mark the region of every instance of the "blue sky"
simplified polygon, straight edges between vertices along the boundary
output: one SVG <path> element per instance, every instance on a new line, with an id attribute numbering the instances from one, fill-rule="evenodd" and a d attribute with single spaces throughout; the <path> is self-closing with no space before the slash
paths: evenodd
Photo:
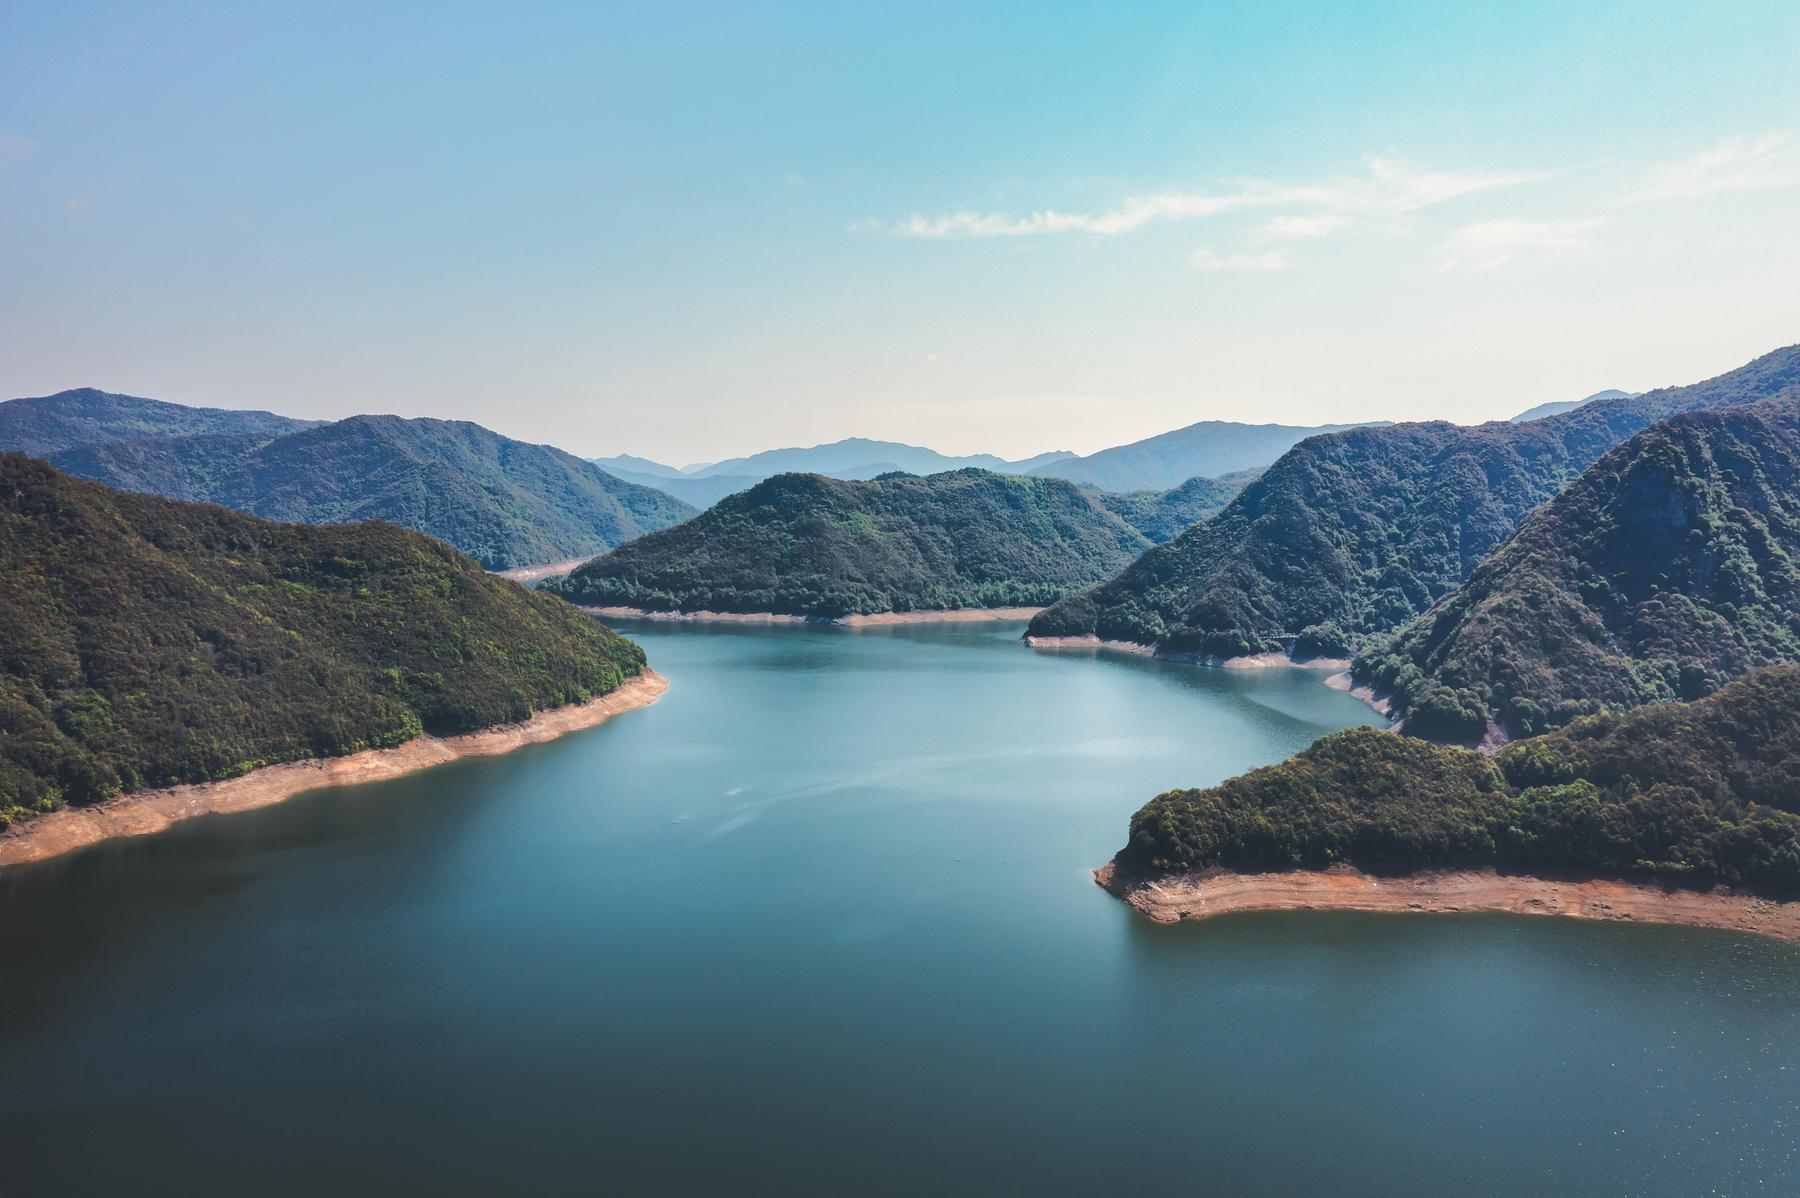
<path id="1" fill-rule="evenodd" d="M 367 410 L 464 418 L 585 453 L 634 452 L 684 462 L 860 433 L 968 452 L 1085 451 L 1200 420 L 1486 419 L 1613 385 L 1634 389 L 1698 379 L 1800 337 L 1800 7 L 1790 3 L 1415 5 L 845 5 L 415 6 L 89 5 L 0 3 L 0 395 L 91 385 L 176 400 L 332 417 Z"/>

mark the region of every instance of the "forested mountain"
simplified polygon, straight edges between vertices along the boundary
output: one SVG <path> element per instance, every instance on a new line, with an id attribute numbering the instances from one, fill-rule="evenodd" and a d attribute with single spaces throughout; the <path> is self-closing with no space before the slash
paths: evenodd
<path id="1" fill-rule="evenodd" d="M 274 524 L 226 509 L 121 493 L 60 474 L 40 460 L 0 453 L 0 824 L 65 803 L 85 804 L 122 791 L 235 776 L 259 765 L 398 744 L 422 733 L 449 734 L 505 722 L 610 691 L 644 669 L 642 651 L 562 603 L 484 573 L 476 563 L 437 541 L 387 524 L 322 527 Z"/>
<path id="2" fill-rule="evenodd" d="M 1273 424 L 1257 425 L 1218 421 L 1206 421 L 1083 457 L 1066 457 L 1028 470 L 1034 476 L 1063 478 L 1110 492 L 1159 491 L 1174 488 L 1195 477 L 1214 478 L 1265 467 L 1306 437 L 1354 427 L 1348 424 L 1304 427 Z"/>
<path id="3" fill-rule="evenodd" d="M 970 469 L 927 476 L 896 475 L 858 483 L 809 474 L 783 474 L 722 501 L 691 521 L 629 544 L 543 587 L 583 605 L 816 615 L 1042 604 L 1116 570 L 1150 543 L 1089 491 L 1060 480 L 1034 479 Z"/>
<path id="4" fill-rule="evenodd" d="M 1755 667 L 1800 657 L 1800 401 L 1777 401 L 1751 407 L 1683 415 L 1644 430 L 1609 453 L 1525 523 L 1464 585 L 1388 643 L 1364 654 L 1354 665 L 1357 678 L 1392 694 L 1410 732 L 1433 739 L 1474 741 L 1496 724 L 1510 736 L 1532 735 L 1596 710 L 1702 696 Z"/>
<path id="5" fill-rule="evenodd" d="M 1135 492 L 1124 494 L 1100 493 L 1101 501 L 1154 543 L 1161 544 L 1171 541 L 1192 525 L 1217 513 L 1257 475 L 1258 471 L 1244 471 L 1220 478 L 1194 478 L 1166 491 Z"/>
<path id="6" fill-rule="evenodd" d="M 23 398 L 0 403 L 0 451 L 9 450 L 45 457 L 77 446 L 136 438 L 212 434 L 257 434 L 272 436 L 313 426 L 319 422 L 294 419 L 267 412 L 186 407 L 182 405 L 82 388 L 41 397 Z"/>
<path id="7" fill-rule="evenodd" d="M 1227 657 L 1286 648 L 1333 656 L 1364 647 L 1373 638 L 1392 633 L 1460 584 L 1530 513 L 1623 439 L 1675 413 L 1800 394 L 1800 347 L 1789 347 L 1707 382 L 1594 403 L 1544 420 L 1465 427 L 1438 422 L 1363 428 L 1312 438 L 1295 447 L 1249 485 L 1218 515 L 1144 555 L 1112 582 L 1060 602 L 1031 622 L 1032 636 L 1096 635 L 1158 647 L 1162 651 Z"/>
<path id="8" fill-rule="evenodd" d="M 384 416 L 360 416 L 271 438 L 255 434 L 188 436 L 87 445 L 52 455 L 53 464 L 70 473 L 126 489 L 188 500 L 214 502 L 271 519 L 307 523 L 337 523 L 382 519 L 438 537 L 495 570 L 594 555 L 690 516 L 695 509 L 659 491 L 621 481 L 592 464 L 550 447 L 513 441 L 472 423 Z"/>
<path id="9" fill-rule="evenodd" d="M 1328 736 L 1288 761 L 1248 773 L 1206 790 L 1177 790 L 1157 797 L 1134 816 L 1129 845 L 1114 859 L 1121 874 L 1138 879 L 1218 866 L 1243 870 L 1321 868 L 1345 862 L 1377 873 L 1488 866 L 1525 871 L 1577 870 L 1602 875 L 1636 875 L 1706 885 L 1724 881 L 1783 898 L 1800 893 L 1800 666 L 1776 666 L 1747 677 L 1698 702 L 1663 704 L 1585 718 L 1556 733 L 1516 742 L 1494 756 L 1364 728 Z"/>

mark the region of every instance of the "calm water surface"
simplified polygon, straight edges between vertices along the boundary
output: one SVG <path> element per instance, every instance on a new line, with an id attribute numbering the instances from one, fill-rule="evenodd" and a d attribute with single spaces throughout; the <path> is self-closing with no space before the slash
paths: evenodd
<path id="1" fill-rule="evenodd" d="M 1365 713 L 1306 674 L 1207 671 L 1124 658 L 1031 654 L 1009 626 L 842 629 L 631 627 L 673 685 L 659 705 L 556 743 L 382 784 L 320 793 L 253 814 L 208 819 L 0 877 L 0 1193 L 1029 1193 L 1781 1195 L 1800 1193 L 1800 949 L 1721 933 L 1476 916 L 1253 915 L 1173 928 L 1147 924 L 1087 879 L 1122 841 L 1129 813 L 1160 788 L 1211 781 L 1281 757 Z"/>

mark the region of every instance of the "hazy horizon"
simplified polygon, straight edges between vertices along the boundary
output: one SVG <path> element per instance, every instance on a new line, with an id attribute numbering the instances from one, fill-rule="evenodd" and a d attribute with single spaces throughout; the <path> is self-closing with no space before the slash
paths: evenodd
<path id="1" fill-rule="evenodd" d="M 1473 423 L 1614 387 L 1634 391 L 1704 379 L 1799 338 L 1800 10 L 1779 3 L 1562 6 L 1542 2 L 1493 11 L 1164 6 L 1043 12 L 1021 5 L 857 13 L 826 5 L 761 14 L 729 6 L 505 13 L 244 12 L 228 6 L 146 11 L 74 4 L 17 12 L 0 55 L 0 210 L 7 264 L 0 287 L 0 396 L 30 396 L 84 385 L 202 406 L 257 407 L 318 419 L 368 412 L 463 419 L 590 457 L 629 453 L 679 465 L 861 436 L 1016 459 L 1061 449 L 1084 454 L 1208 419 L 1299 425 L 1441 418 Z"/>

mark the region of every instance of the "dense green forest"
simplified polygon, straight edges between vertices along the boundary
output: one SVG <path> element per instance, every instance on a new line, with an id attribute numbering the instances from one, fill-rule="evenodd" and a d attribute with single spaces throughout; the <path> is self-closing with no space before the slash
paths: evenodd
<path id="1" fill-rule="evenodd" d="M 1193 478 L 1166 491 L 1140 491 L 1121 494 L 1101 493 L 1101 501 L 1155 544 L 1163 544 L 1173 540 L 1192 525 L 1217 513 L 1257 475 L 1258 471 L 1248 470 L 1218 478 Z"/>
<path id="2" fill-rule="evenodd" d="M 78 446 L 144 438 L 213 434 L 260 434 L 265 438 L 310 427 L 320 422 L 295 419 L 263 411 L 198 408 L 84 388 L 47 396 L 17 399 L 0 403 L 0 451 L 17 451 L 44 458 Z"/>
<path id="3" fill-rule="evenodd" d="M 510 721 L 610 691 L 645 667 L 641 650 L 562 603 L 487 574 L 473 561 L 435 540 L 384 523 L 321 527 L 275 524 L 217 507 L 125 494 L 62 475 L 37 459 L 0 453 L 0 824 L 65 803 L 86 804 L 122 791 L 235 776 L 263 764 L 399 744 L 422 733 L 450 734 Z"/>
<path id="4" fill-rule="evenodd" d="M 817 615 L 1043 604 L 1116 571 L 1149 543 L 1090 491 L 1060 480 L 1036 479 L 966 469 L 924 477 L 892 474 L 872 481 L 843 481 L 810 474 L 782 474 L 728 498 L 686 523 L 635 541 L 543 587 L 583 605 Z"/>
<path id="5" fill-rule="evenodd" d="M 240 433 L 115 441 L 61 451 L 49 459 L 62 470 L 125 490 L 217 503 L 274 520 L 318 524 L 380 519 L 436 536 L 494 570 L 594 555 L 693 515 L 695 509 L 668 494 L 615 478 L 595 465 L 550 447 L 517 442 L 469 422 L 358 416 L 274 437 Z"/>
<path id="6" fill-rule="evenodd" d="M 1157 646 L 1160 650 L 1227 657 L 1289 647 L 1337 657 L 1398 629 L 1461 584 L 1525 517 L 1627 436 L 1681 411 L 1724 407 L 1800 393 L 1800 347 L 1789 347 L 1708 382 L 1636 396 L 1595 401 L 1563 415 L 1518 424 L 1499 422 L 1469 428 L 1440 422 L 1355 429 L 1303 441 L 1251 483 L 1218 515 L 1146 554 L 1111 582 L 1062 601 L 1033 621 L 1030 633 L 1039 636 L 1088 634 Z"/>
<path id="7" fill-rule="evenodd" d="M 1354 663 L 1357 679 L 1391 693 L 1410 733 L 1434 739 L 1473 742 L 1496 725 L 1513 737 L 1540 733 L 1596 710 L 1702 696 L 1755 667 L 1800 657 L 1800 402 L 1780 401 L 1739 409 L 1683 415 L 1645 430 L 1608 454 L 1524 524 L 1461 588 L 1387 643 L 1365 653 Z"/>
<path id="8" fill-rule="evenodd" d="M 1153 800 L 1133 817 L 1130 842 L 1115 860 L 1127 878 L 1222 867 L 1245 870 L 1321 868 L 1344 862 L 1375 872 L 1486 866 L 1522 871 L 1573 871 L 1707 885 L 1720 881 L 1782 898 L 1800 893 L 1800 667 L 1783 665 L 1752 674 L 1697 702 L 1661 704 L 1583 718 L 1557 732 L 1516 742 L 1495 756 L 1365 728 L 1329 735 L 1293 758 L 1204 790 L 1175 790 Z"/>

